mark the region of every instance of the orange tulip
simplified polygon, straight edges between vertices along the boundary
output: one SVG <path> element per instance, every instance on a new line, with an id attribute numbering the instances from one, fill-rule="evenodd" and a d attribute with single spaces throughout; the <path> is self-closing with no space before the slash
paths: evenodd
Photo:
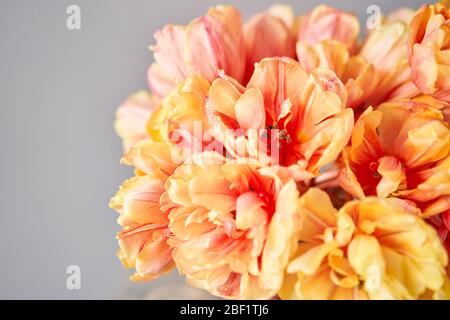
<path id="1" fill-rule="evenodd" d="M 411 70 L 408 63 L 407 50 L 408 33 L 409 31 L 406 24 L 399 21 L 383 24 L 379 29 L 373 30 L 363 44 L 358 54 L 366 61 L 373 65 L 378 75 L 379 80 L 376 85 L 376 89 L 366 102 L 366 106 L 373 105 L 377 105 L 387 101 L 392 101 L 414 97 L 420 94 L 420 92 L 411 79 Z"/>
<path id="2" fill-rule="evenodd" d="M 250 145 L 254 137 L 250 134 L 258 130 L 268 130 L 263 135 L 259 135 L 257 139 L 267 139 L 271 145 L 267 148 L 273 160 L 270 164 L 297 179 L 318 174 L 321 168 L 333 162 L 347 143 L 353 126 L 353 111 L 346 107 L 347 97 L 345 87 L 332 71 L 325 69 L 317 69 L 309 74 L 304 71 L 298 62 L 288 58 L 266 58 L 256 65 L 254 73 L 247 86 L 243 87 L 228 77 L 219 78 L 212 83 L 205 105 L 206 113 L 212 126 L 215 130 L 215 138 L 224 143 L 228 151 L 233 153 L 223 132 L 229 129 L 244 131 L 244 135 Z M 266 135 L 272 135 L 269 140 Z M 249 147 L 250 155 L 253 149 Z"/>
<path id="3" fill-rule="evenodd" d="M 412 208 L 399 199 L 384 199 L 369 197 L 363 200 L 349 202 L 338 211 L 333 207 L 327 193 L 318 189 L 312 188 L 300 198 L 300 206 L 303 222 L 297 253 L 287 267 L 290 275 L 286 276 L 280 295 L 283 299 L 410 299 L 424 298 L 445 299 L 450 298 L 450 284 L 445 272 L 448 261 L 447 255 L 434 229 L 423 221 L 418 213 L 409 211 Z"/>
<path id="4" fill-rule="evenodd" d="M 155 63 L 150 66 L 148 73 L 149 85 L 153 93 L 159 97 L 164 97 L 178 84 L 190 75 L 197 72 L 201 73 L 205 78 L 211 81 L 217 77 L 219 69 L 241 81 L 244 75 L 245 67 L 245 48 L 242 30 L 242 21 L 239 13 L 235 8 L 228 6 L 218 6 L 210 9 L 206 15 L 192 21 L 186 26 L 180 26 L 168 25 L 161 30 L 155 33 L 156 45 L 151 47 L 154 52 Z"/>
<path id="5" fill-rule="evenodd" d="M 153 179 L 147 176 L 132 178 L 124 182 L 121 188 L 110 203 L 110 207 L 121 213 L 118 219 L 118 223 L 124 228 L 119 232 L 117 236 L 120 248 L 118 252 L 118 256 L 125 267 L 129 268 L 133 268 L 137 271 L 129 278 L 134 281 L 152 280 L 169 271 L 173 268 L 172 251 L 167 242 L 170 232 L 168 228 L 168 219 L 166 214 L 160 210 L 159 204 L 159 200 L 164 190 L 162 181 L 158 179 Z"/>
<path id="6" fill-rule="evenodd" d="M 302 42 L 297 42 L 296 51 L 297 49 L 297 56 L 302 67 L 308 72 L 318 68 L 327 68 L 332 70 L 345 85 L 348 95 L 348 101 L 347 105 L 355 110 L 364 106 L 369 98 L 377 93 L 379 79 L 379 75 L 372 64 L 368 63 L 361 55 L 351 56 L 349 51 L 343 43 L 333 40 L 325 40 L 312 45 Z"/>
<path id="7" fill-rule="evenodd" d="M 409 61 L 412 71 L 412 79 L 419 89 L 425 94 L 433 95 L 436 98 L 450 103 L 450 12 L 449 1 L 442 1 L 434 5 L 425 5 L 420 8 L 415 15 L 410 24 L 410 35 L 408 44 L 409 54 Z"/>
<path id="8" fill-rule="evenodd" d="M 147 124 L 147 129 L 152 139 L 162 142 L 167 143 L 170 147 L 173 158 L 173 162 L 179 164 L 189 160 L 192 156 L 206 149 L 207 146 L 214 145 L 214 140 L 208 137 L 209 124 L 205 115 L 203 104 L 210 86 L 209 82 L 202 76 L 198 72 L 188 77 L 173 89 L 151 116 Z"/>
<path id="9" fill-rule="evenodd" d="M 437 214 L 450 208 L 450 128 L 443 120 L 443 116 L 440 111 L 432 107 L 412 102 L 385 103 L 376 110 L 372 111 L 370 107 L 359 119 L 356 123 L 353 132 L 350 145 L 344 150 L 341 163 L 341 170 L 338 178 L 342 187 L 357 198 L 363 198 L 367 195 L 377 195 L 381 197 L 393 196 L 402 198 L 412 201 L 422 209 L 424 216 L 429 216 Z"/>
<path id="10" fill-rule="evenodd" d="M 254 69 L 254 64 L 267 57 L 283 56 L 293 58 L 295 58 L 295 35 L 292 29 L 292 25 L 293 14 L 290 8 L 285 6 L 274 6 L 269 11 L 255 15 L 245 24 L 244 29 L 246 52 L 247 61 L 246 63 L 247 69 L 244 84 L 248 81 L 252 74 Z"/>
<path id="11" fill-rule="evenodd" d="M 351 51 L 355 49 L 356 43 L 360 28 L 358 20 L 355 15 L 325 5 L 321 5 L 316 7 L 310 12 L 307 15 L 300 17 L 297 41 L 303 42 L 307 44 L 312 45 L 323 40 L 336 40 L 343 43 L 347 49 Z"/>
<path id="12" fill-rule="evenodd" d="M 257 167 L 241 164 L 228 164 L 197 165 L 189 164 L 180 166 L 168 180 L 166 186 L 167 192 L 163 208 L 170 210 L 170 229 L 175 234 L 171 244 L 174 248 L 173 257 L 180 272 L 186 276 L 189 283 L 193 286 L 207 290 L 213 295 L 236 299 L 267 299 L 275 295 L 281 286 L 285 268 L 296 247 L 300 222 L 296 204 L 299 195 L 293 180 L 283 183 L 277 176 L 263 176 L 258 172 Z"/>
<path id="13" fill-rule="evenodd" d="M 168 213 L 160 209 L 160 199 L 164 192 L 164 183 L 167 178 L 174 170 L 175 166 L 171 161 L 171 154 L 168 146 L 162 143 L 146 140 L 135 145 L 123 159 L 124 163 L 132 165 L 136 168 L 136 176 L 125 181 L 110 202 L 110 207 L 119 213 L 118 223 L 124 228 L 118 233 L 119 247 L 118 256 L 125 267 L 133 268 L 137 271 L 131 276 L 131 280 L 135 281 L 152 280 L 169 271 L 173 268 L 172 249 L 167 242 L 170 235 Z"/>

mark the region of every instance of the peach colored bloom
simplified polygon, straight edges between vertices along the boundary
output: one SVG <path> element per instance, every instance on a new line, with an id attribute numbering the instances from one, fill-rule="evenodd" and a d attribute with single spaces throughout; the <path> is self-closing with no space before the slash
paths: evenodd
<path id="1" fill-rule="evenodd" d="M 443 120 L 442 112 L 434 108 L 412 102 L 387 103 L 382 105 L 374 112 L 370 108 L 362 115 L 356 123 L 353 131 L 350 145 L 343 151 L 341 169 L 338 179 L 344 189 L 358 198 L 362 198 L 367 195 L 377 195 L 381 197 L 393 196 L 411 200 L 421 208 L 425 216 L 430 216 L 450 209 L 450 128 Z"/>
<path id="2" fill-rule="evenodd" d="M 242 164 L 206 165 L 185 164 L 179 167 L 166 183 L 165 209 L 170 208 L 170 228 L 174 235 L 172 246 L 174 246 L 173 257 L 179 271 L 186 276 L 189 283 L 193 286 L 207 290 L 213 295 L 236 299 L 267 299 L 275 295 L 281 286 L 285 267 L 296 248 L 298 231 L 300 227 L 300 221 L 297 209 L 298 192 L 293 181 L 283 182 L 275 176 L 262 176 L 255 167 Z"/>
<path id="3" fill-rule="evenodd" d="M 155 141 L 151 139 L 146 139 L 148 140 L 141 141 L 131 148 L 127 154 L 122 158 L 121 163 L 127 165 L 135 167 L 135 172 L 137 176 L 143 176 L 147 175 L 165 181 L 166 178 L 171 175 L 177 166 L 173 161 L 173 155 L 169 145 L 165 142 Z"/>
<path id="4" fill-rule="evenodd" d="M 203 106 L 204 100 L 210 87 L 209 82 L 202 76 L 198 72 L 188 77 L 173 89 L 151 116 L 147 124 L 147 128 L 151 136 L 154 140 L 167 143 L 171 148 L 173 157 L 173 161 L 179 164 L 186 161 L 195 154 L 202 151 L 211 141 L 205 139 L 204 134 L 208 129 L 209 125 L 205 116 Z"/>
<path id="5" fill-rule="evenodd" d="M 229 75 L 241 81 L 244 75 L 245 67 L 245 50 L 240 13 L 234 8 L 230 6 L 218 6 L 210 9 L 206 15 L 192 21 L 186 26 L 180 26 L 168 25 L 161 30 L 155 33 L 156 45 L 151 47 L 154 52 L 155 63 L 150 66 L 148 73 L 149 85 L 153 93 L 159 97 L 165 97 L 169 91 L 191 74 L 199 72 L 210 81 L 216 78 L 219 70 L 223 70 Z"/>
<path id="6" fill-rule="evenodd" d="M 373 65 L 369 63 L 360 55 L 351 56 L 349 51 L 343 43 L 333 40 L 325 40 L 312 45 L 302 42 L 297 42 L 296 48 L 297 52 L 297 56 L 302 67 L 308 72 L 318 68 L 328 68 L 332 70 L 345 85 L 348 95 L 348 106 L 355 109 L 365 104 L 367 99 L 376 94 L 377 85 L 379 81 L 379 76 Z"/>
<path id="7" fill-rule="evenodd" d="M 358 20 L 355 15 L 325 5 L 321 5 L 316 7 L 306 15 L 299 18 L 298 41 L 303 42 L 307 44 L 312 45 L 323 40 L 336 40 L 343 43 L 347 49 L 351 51 L 355 49 L 356 43 L 360 28 Z"/>
<path id="8" fill-rule="evenodd" d="M 124 228 L 118 233 L 119 247 L 118 256 L 125 267 L 133 268 L 137 271 L 131 276 L 131 280 L 136 281 L 151 280 L 171 270 L 174 265 L 172 258 L 172 250 L 167 241 L 170 234 L 168 214 L 160 209 L 160 199 L 165 190 L 164 183 L 167 177 L 174 171 L 175 167 L 171 162 L 171 157 L 169 147 L 161 143 L 148 140 L 137 143 L 123 159 L 124 163 L 132 165 L 136 168 L 136 176 L 125 181 L 110 202 L 110 207 L 119 213 L 118 223 Z"/>
<path id="9" fill-rule="evenodd" d="M 117 236 L 120 248 L 118 252 L 118 256 L 125 267 L 130 268 L 135 268 L 136 272 L 132 275 L 131 280 L 136 281 L 151 280 L 166 272 L 170 271 L 173 267 L 173 263 L 171 255 L 172 251 L 167 242 L 169 234 L 167 215 L 159 209 L 159 200 L 164 190 L 162 181 L 145 176 L 132 178 L 124 182 L 121 188 L 116 195 L 110 206 L 121 214 L 118 219 L 118 223 L 124 228 L 119 232 Z"/>
<path id="10" fill-rule="evenodd" d="M 314 175 L 319 173 L 319 169 L 334 161 L 348 141 L 353 125 L 353 113 L 351 109 L 346 107 L 347 96 L 345 88 L 333 72 L 327 69 L 317 69 L 309 74 L 304 71 L 298 62 L 288 58 L 266 58 L 256 65 L 254 74 L 245 88 L 228 77 L 219 78 L 212 83 L 205 105 L 206 112 L 211 124 L 216 130 L 216 138 L 221 141 L 224 139 L 222 134 L 225 129 L 240 129 L 247 132 L 247 138 L 251 141 L 250 131 L 261 129 L 277 129 L 276 149 L 271 146 L 267 147 L 268 153 L 275 149 L 277 158 L 275 164 L 279 164 L 280 169 L 287 171 L 295 179 L 300 179 L 306 175 Z M 230 149 L 225 141 L 226 148 Z"/>
<path id="11" fill-rule="evenodd" d="M 410 207 L 398 199 L 379 199 L 371 197 L 358 201 L 349 202 L 338 211 L 333 207 L 327 194 L 319 189 L 312 188 L 300 198 L 300 208 L 303 220 L 303 226 L 300 236 L 300 241 L 296 256 L 289 264 L 287 270 L 292 275 L 286 276 L 280 296 L 285 299 L 415 299 L 424 297 L 438 299 L 450 298 L 450 286 L 445 271 L 449 259 L 434 229 L 423 221 L 418 213 L 409 211 Z"/>
<path id="12" fill-rule="evenodd" d="M 246 75 L 244 83 L 247 83 L 253 72 L 255 63 L 267 57 L 283 56 L 295 58 L 295 35 L 291 27 L 293 14 L 289 7 L 281 6 L 274 6 L 269 11 L 255 15 L 245 24 L 244 29 L 246 52 L 247 61 L 246 64 Z M 282 14 L 286 15 L 286 18 L 280 15 Z"/>
<path id="13" fill-rule="evenodd" d="M 417 86 L 423 93 L 432 95 L 439 99 L 450 102 L 450 10 L 449 1 L 443 1 L 434 5 L 423 5 L 416 13 L 410 24 L 410 34 L 408 46 L 409 52 L 409 61 L 412 71 L 412 79 Z"/>
<path id="14" fill-rule="evenodd" d="M 202 103 L 210 84 L 200 74 L 196 73 L 183 80 L 159 105 L 151 114 L 143 129 L 147 131 L 148 138 L 135 144 L 123 158 L 122 163 L 135 167 L 136 176 L 125 181 L 116 194 L 111 200 L 110 207 L 119 212 L 118 223 L 124 228 L 118 235 L 120 249 L 118 255 L 125 267 L 130 268 L 135 268 L 136 273 L 130 278 L 135 281 L 151 280 L 171 270 L 174 265 L 172 258 L 172 249 L 167 242 L 172 233 L 169 228 L 168 211 L 161 208 L 160 200 L 165 191 L 164 185 L 166 180 L 174 171 L 176 167 L 186 159 L 182 158 L 183 150 L 177 147 L 170 139 L 172 133 L 179 129 L 183 134 L 182 138 L 186 138 L 190 147 L 194 140 L 202 138 L 194 136 L 193 122 L 202 118 Z"/>
<path id="15" fill-rule="evenodd" d="M 363 44 L 358 54 L 367 62 L 373 65 L 378 75 L 379 82 L 377 82 L 376 89 L 366 102 L 366 106 L 382 104 L 382 102 L 398 100 L 408 98 L 413 98 L 421 93 L 411 80 L 411 70 L 408 63 L 407 52 L 408 30 L 407 25 L 399 21 L 384 24 L 378 29 L 372 31 Z"/>
<path id="16" fill-rule="evenodd" d="M 122 140 L 125 151 L 127 151 L 136 143 L 147 138 L 148 136 L 146 129 L 146 123 L 152 111 L 158 103 L 157 99 L 152 96 L 146 91 L 140 91 L 128 97 L 119 107 L 116 112 L 116 117 L 114 127 L 116 132 Z"/>

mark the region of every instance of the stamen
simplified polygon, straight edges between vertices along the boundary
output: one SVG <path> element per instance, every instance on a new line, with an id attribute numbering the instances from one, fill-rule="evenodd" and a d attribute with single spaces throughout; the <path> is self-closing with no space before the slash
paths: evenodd
<path id="1" fill-rule="evenodd" d="M 280 130 L 279 135 L 279 139 L 281 140 L 285 140 L 287 144 L 291 143 L 292 140 L 290 135 L 285 129 L 281 129 L 283 130 Z"/>

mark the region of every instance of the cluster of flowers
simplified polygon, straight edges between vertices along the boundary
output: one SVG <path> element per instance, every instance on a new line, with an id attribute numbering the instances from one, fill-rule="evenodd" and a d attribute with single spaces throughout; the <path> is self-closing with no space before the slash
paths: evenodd
<path id="1" fill-rule="evenodd" d="M 433 5 L 424 5 L 417 11 L 400 9 L 380 19 L 380 24 L 370 30 L 363 41 L 358 41 L 360 24 L 353 14 L 322 5 L 297 18 L 288 6 L 277 5 L 243 23 L 239 12 L 231 6 L 217 6 L 185 26 L 169 24 L 155 34 L 156 44 L 151 47 L 155 61 L 148 70 L 148 82 L 151 93 L 143 91 L 130 96 L 117 110 L 115 128 L 123 140 L 125 152 L 122 162 L 135 167 L 135 176 L 125 181 L 109 204 L 119 213 L 118 223 L 124 228 L 118 233 L 119 257 L 124 265 L 136 270 L 130 279 L 137 281 L 154 279 L 176 267 L 192 286 L 204 289 L 216 296 L 234 299 L 267 299 L 278 296 L 283 299 L 444 299 L 450 297 L 450 287 L 448 262 L 450 218 L 450 9 L 447 0 Z M 208 133 L 208 139 L 195 128 L 199 126 Z"/>

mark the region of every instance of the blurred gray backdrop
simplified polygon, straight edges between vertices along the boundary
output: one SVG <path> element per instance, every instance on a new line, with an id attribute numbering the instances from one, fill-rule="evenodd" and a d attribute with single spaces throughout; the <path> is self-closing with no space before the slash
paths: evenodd
<path id="1" fill-rule="evenodd" d="M 112 128 L 115 108 L 128 94 L 146 87 L 146 71 L 153 58 L 147 47 L 154 42 L 153 33 L 167 23 L 184 23 L 206 12 L 208 7 L 223 3 L 236 5 L 246 18 L 276 2 L 272 0 L 218 1 L 197 0 L 193 1 L 169 0 L 156 1 L 144 0 L 69 0 L 0 0 L 0 125 L 1 131 L 0 186 L 0 299 L 24 299 L 86 299 L 184 297 L 182 289 L 173 290 L 185 281 L 175 273 L 149 284 L 135 284 L 128 281 L 129 272 L 122 267 L 115 255 L 117 247 L 115 233 L 119 230 L 115 222 L 117 214 L 108 208 L 108 201 L 124 179 L 132 175 L 131 168 L 119 165 L 121 145 Z M 286 0 L 299 13 L 310 9 L 317 4 L 324 3 L 355 12 L 364 27 L 367 7 L 372 4 L 379 5 L 384 13 L 402 6 L 418 8 L 423 1 L 407 0 L 360 0 L 356 1 Z M 66 268 L 70 265 L 79 265 L 81 269 L 81 290 L 67 290 L 66 285 Z M 81 30 L 70 31 L 66 26 L 68 5 L 78 5 L 81 9 Z M 190 297 L 200 297 L 200 293 L 193 292 Z"/>

